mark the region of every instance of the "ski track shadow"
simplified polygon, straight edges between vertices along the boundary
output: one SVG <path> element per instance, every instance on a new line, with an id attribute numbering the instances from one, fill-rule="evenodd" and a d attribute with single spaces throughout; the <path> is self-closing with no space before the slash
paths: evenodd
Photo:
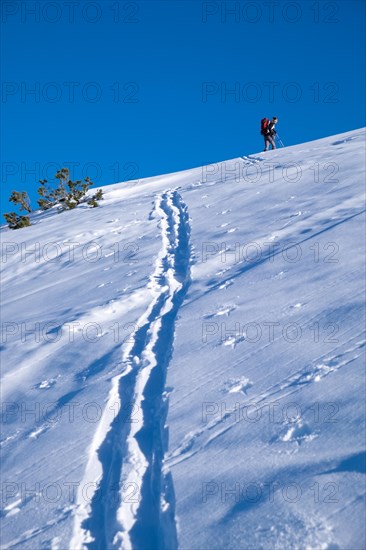
<path id="1" fill-rule="evenodd" d="M 108 364 L 114 364 L 113 359 L 115 354 L 120 351 L 120 344 L 117 344 L 112 350 L 108 352 L 104 355 L 94 361 L 84 369 L 75 375 L 74 380 L 80 382 L 85 382 L 90 378 L 105 370 Z"/>
<path id="2" fill-rule="evenodd" d="M 327 232 L 335 227 L 344 223 L 364 213 L 366 209 L 364 209 L 351 215 L 344 219 L 337 221 L 299 241 L 294 244 L 290 243 L 287 247 L 285 246 L 275 252 L 269 250 L 267 254 L 265 254 L 257 260 L 238 268 L 234 273 L 230 274 L 230 280 L 233 280 L 240 276 L 244 273 L 262 265 L 270 259 L 294 247 L 302 244 L 322 234 Z M 207 292 L 210 292 L 219 288 L 223 284 L 223 280 L 218 280 L 214 278 L 208 281 L 207 285 L 209 288 Z"/>
<path id="3" fill-rule="evenodd" d="M 331 469 L 329 469 L 329 461 L 324 461 L 318 465 L 310 464 L 306 466 L 300 466 L 289 469 L 285 468 L 279 469 L 276 475 L 257 481 L 255 493 L 252 497 L 248 496 L 248 488 L 246 491 L 244 497 L 241 490 L 238 501 L 238 494 L 235 495 L 237 502 L 234 503 L 226 513 L 218 522 L 223 525 L 227 524 L 238 515 L 249 512 L 267 502 L 275 502 L 276 498 L 276 492 L 280 491 L 287 485 L 291 483 L 301 475 L 303 478 L 308 477 L 309 482 L 317 476 L 330 474 L 355 473 L 365 474 L 366 460 L 366 452 L 363 451 L 358 453 L 347 456 L 340 461 Z M 258 497 L 258 484 L 262 489 Z M 273 491 L 270 495 L 268 487 Z"/>
<path id="4" fill-rule="evenodd" d="M 46 415 L 45 415 L 41 424 L 46 423 L 52 424 L 55 420 L 52 418 L 58 410 L 62 409 L 65 405 L 69 403 L 79 394 L 85 389 L 83 388 L 76 390 L 67 393 L 63 396 L 58 399 L 55 405 L 52 409 L 48 410 Z"/>
<path id="5" fill-rule="evenodd" d="M 353 137 L 349 137 L 342 140 L 336 141 L 330 144 L 334 146 L 344 144 L 353 140 L 357 137 L 355 136 Z"/>
<path id="6" fill-rule="evenodd" d="M 355 473 L 366 474 L 366 451 L 362 451 L 355 454 L 350 455 L 346 458 L 339 462 L 337 466 L 333 469 L 322 472 L 322 475 L 333 473 L 337 473 L 350 472 Z"/>

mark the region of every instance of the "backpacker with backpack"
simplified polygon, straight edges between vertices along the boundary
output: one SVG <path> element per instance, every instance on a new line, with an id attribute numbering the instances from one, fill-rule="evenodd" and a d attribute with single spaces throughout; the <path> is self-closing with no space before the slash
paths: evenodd
<path id="1" fill-rule="evenodd" d="M 268 126 L 269 122 L 270 122 L 268 118 L 262 118 L 261 121 L 261 129 L 260 134 L 264 136 L 268 134 Z"/>

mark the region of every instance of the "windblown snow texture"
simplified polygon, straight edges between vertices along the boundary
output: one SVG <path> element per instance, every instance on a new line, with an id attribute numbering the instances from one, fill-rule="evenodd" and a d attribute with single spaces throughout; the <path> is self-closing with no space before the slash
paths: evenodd
<path id="1" fill-rule="evenodd" d="M 2 227 L 2 410 L 1 549 L 99 550 L 124 548 L 138 550 L 284 548 L 361 549 L 365 547 L 364 512 L 365 480 L 364 376 L 365 324 L 364 307 L 365 133 L 363 129 L 292 147 L 248 156 L 183 172 L 108 186 L 99 209 L 82 206 L 61 215 L 54 211 L 32 214 L 32 226 L 15 232 Z"/>

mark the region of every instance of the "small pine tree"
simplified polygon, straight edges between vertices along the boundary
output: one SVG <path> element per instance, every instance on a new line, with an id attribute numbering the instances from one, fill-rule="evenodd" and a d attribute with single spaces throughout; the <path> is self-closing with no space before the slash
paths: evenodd
<path id="1" fill-rule="evenodd" d="M 8 224 L 9 228 L 13 229 L 17 229 L 31 225 L 30 219 L 28 216 L 24 216 L 20 215 L 15 212 L 10 212 L 3 215 Z M 8 201 L 12 202 L 18 206 L 21 211 L 32 212 L 30 201 L 28 194 L 24 190 L 23 192 L 13 191 Z"/>
<path id="2" fill-rule="evenodd" d="M 85 197 L 89 189 L 93 184 L 89 177 L 85 177 L 84 182 L 81 180 L 73 181 L 69 179 L 70 174 L 68 168 L 61 168 L 54 177 L 58 180 L 57 188 L 53 189 L 47 186 L 47 180 L 40 180 L 41 185 L 38 190 L 40 198 L 37 202 L 42 209 L 45 210 L 60 203 L 60 210 L 72 209 L 85 200 Z"/>
<path id="3" fill-rule="evenodd" d="M 99 205 L 98 200 L 102 200 L 103 198 L 103 192 L 100 188 L 88 201 L 87 204 L 92 207 L 98 207 Z"/>
<path id="4" fill-rule="evenodd" d="M 86 196 L 93 183 L 88 176 L 84 180 L 70 181 L 70 173 L 68 168 L 61 168 L 54 177 L 58 180 L 57 186 L 53 188 L 47 185 L 48 183 L 46 179 L 40 181 L 40 186 L 38 189 L 39 198 L 37 202 L 42 210 L 46 210 L 58 204 L 60 205 L 60 210 L 75 209 L 81 202 L 85 202 L 92 207 L 100 206 L 97 201 L 103 199 L 103 193 L 100 188 L 88 201 Z M 3 215 L 11 229 L 16 229 L 32 225 L 28 216 L 21 216 L 14 212 L 11 212 Z M 20 211 L 32 212 L 29 196 L 26 192 L 13 191 L 9 200 L 20 207 Z"/>
<path id="5" fill-rule="evenodd" d="M 94 196 L 90 198 L 87 203 L 88 205 L 94 208 L 94 207 L 98 207 L 99 205 L 96 199 L 95 200 L 95 196 Z"/>
<path id="6" fill-rule="evenodd" d="M 20 210 L 23 210 L 30 213 L 32 211 L 28 194 L 24 190 L 23 192 L 13 191 L 9 199 L 10 202 L 12 202 L 20 207 Z"/>
<path id="7" fill-rule="evenodd" d="M 46 210 L 50 208 L 56 204 L 56 203 L 55 199 L 53 195 L 53 190 L 49 188 L 46 184 L 47 184 L 47 180 L 46 179 L 44 180 L 40 180 L 41 185 L 38 189 L 38 194 L 41 198 L 36 201 L 42 210 Z"/>
<path id="8" fill-rule="evenodd" d="M 31 225 L 30 218 L 27 216 L 21 216 L 15 213 L 15 212 L 12 212 L 4 214 L 4 217 L 8 223 L 9 228 L 14 230 L 17 229 L 29 226 Z"/>

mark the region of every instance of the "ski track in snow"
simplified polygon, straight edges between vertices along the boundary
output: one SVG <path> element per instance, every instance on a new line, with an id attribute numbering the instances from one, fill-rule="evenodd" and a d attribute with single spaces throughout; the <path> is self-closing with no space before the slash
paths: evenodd
<path id="1" fill-rule="evenodd" d="M 74 550 L 83 548 L 93 549 L 145 547 L 153 542 L 154 547 L 174 549 L 177 545 L 174 490 L 171 475 L 164 463 L 168 435 L 165 424 L 168 408 L 168 392 L 164 390 L 168 365 L 173 352 L 175 320 L 188 288 L 190 280 L 190 229 L 187 209 L 178 192 L 172 190 L 159 194 L 154 207 L 161 220 L 162 248 L 149 284 L 153 299 L 148 308 L 138 321 L 130 342 L 123 354 L 124 371 L 114 378 L 107 405 L 89 452 L 89 460 L 80 489 L 87 483 L 94 483 L 96 488 L 90 504 L 86 504 L 80 490 L 78 495 L 73 534 L 70 546 Z"/>

